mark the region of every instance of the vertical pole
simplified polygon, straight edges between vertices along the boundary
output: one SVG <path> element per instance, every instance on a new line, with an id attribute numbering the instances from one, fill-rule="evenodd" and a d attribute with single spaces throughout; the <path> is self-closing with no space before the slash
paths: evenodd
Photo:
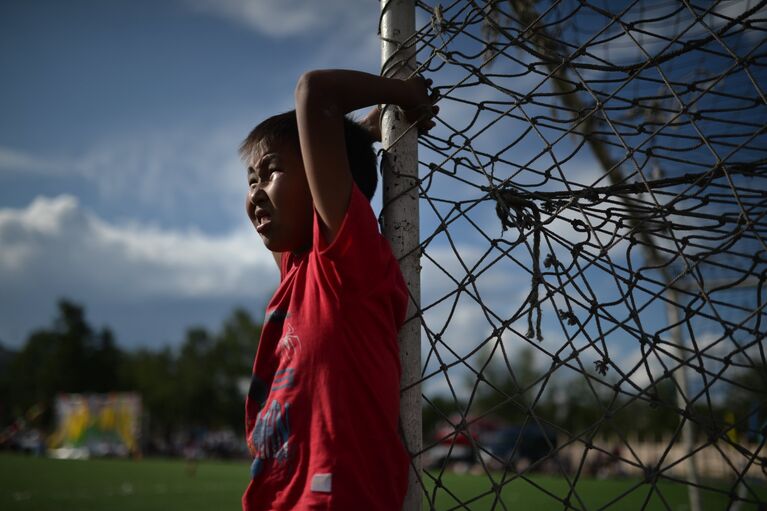
<path id="1" fill-rule="evenodd" d="M 400 418 L 404 443 L 412 458 L 407 491 L 403 507 L 405 511 L 421 510 L 423 498 L 419 483 L 421 476 L 421 456 L 416 454 L 422 450 L 421 394 L 419 382 L 421 375 L 420 339 L 420 319 L 417 313 L 420 308 L 420 272 L 417 129 L 406 130 L 409 126 L 401 111 L 394 107 L 386 107 L 383 112 L 381 129 L 384 152 L 382 161 L 383 175 L 383 231 L 400 263 L 401 270 L 410 293 L 407 319 L 400 332 L 401 388 Z M 411 37 L 415 30 L 415 0 L 381 0 L 382 75 L 389 77 L 408 78 L 415 69 L 415 47 Z"/>
<path id="2" fill-rule="evenodd" d="M 701 506 L 698 473 L 694 455 L 690 455 L 694 449 L 694 436 L 693 423 L 683 417 L 684 422 L 681 431 L 681 441 L 683 452 L 689 456 L 685 461 L 687 469 L 688 495 L 691 511 L 701 511 Z M 671 329 L 672 340 L 677 349 L 680 360 L 685 360 L 686 354 L 682 348 L 683 342 L 683 336 L 679 323 L 681 319 L 677 304 L 679 299 L 677 291 L 669 286 L 669 301 L 667 305 L 667 318 L 670 324 L 676 325 Z M 679 369 L 672 371 L 672 376 L 676 383 L 677 406 L 681 409 L 687 409 L 688 384 L 687 373 L 687 365 L 683 364 Z"/>

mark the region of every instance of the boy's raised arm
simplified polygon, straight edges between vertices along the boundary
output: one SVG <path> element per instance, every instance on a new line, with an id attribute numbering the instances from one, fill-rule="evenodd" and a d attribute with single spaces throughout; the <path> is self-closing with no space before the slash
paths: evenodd
<path id="1" fill-rule="evenodd" d="M 403 80 L 386 78 L 362 72 L 342 70 L 322 70 L 305 73 L 299 80 L 295 92 L 296 113 L 303 162 L 309 187 L 325 239 L 329 243 L 335 239 L 347 209 L 351 193 L 352 177 L 346 153 L 343 120 L 345 114 L 371 105 L 384 103 L 400 105 L 406 112 L 414 112 L 428 104 L 428 108 L 420 110 L 420 127 L 427 129 L 434 125 L 430 118 L 433 112 L 427 90 L 427 82 L 421 78 Z M 407 116 L 412 122 L 419 120 L 418 115 L 414 113 Z"/>

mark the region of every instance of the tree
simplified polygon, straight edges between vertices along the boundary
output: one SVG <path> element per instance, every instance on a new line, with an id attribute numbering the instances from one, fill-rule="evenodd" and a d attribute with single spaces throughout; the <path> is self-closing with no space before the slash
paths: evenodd
<path id="1" fill-rule="evenodd" d="M 765 425 L 767 418 L 767 365 L 763 362 L 757 362 L 754 366 L 742 369 L 732 378 L 732 382 L 728 387 L 726 405 L 726 410 L 733 414 L 736 424 L 736 430 L 741 433 L 746 433 L 750 440 L 757 441 L 761 437 L 767 436 L 767 429 Z"/>
<path id="2" fill-rule="evenodd" d="M 125 388 L 140 394 L 145 412 L 149 417 L 151 432 L 166 437 L 170 435 L 173 430 L 181 425 L 180 406 L 175 398 L 176 388 L 179 383 L 175 376 L 175 358 L 170 348 L 155 352 L 144 349 L 124 355 L 120 371 L 121 379 L 125 384 Z"/>
<path id="3" fill-rule="evenodd" d="M 177 354 L 168 349 L 160 352 L 140 351 L 127 355 L 123 371 L 127 387 L 141 393 L 145 408 L 151 416 L 151 430 L 166 437 L 172 431 L 184 428 L 230 428 L 241 433 L 243 426 L 244 394 L 250 379 L 251 367 L 260 334 L 261 326 L 256 323 L 246 311 L 237 308 L 225 322 L 220 333 L 212 333 L 201 327 L 189 328 Z"/>
<path id="4" fill-rule="evenodd" d="M 525 347 L 513 359 L 505 360 L 498 351 L 485 368 L 482 374 L 482 383 L 478 388 L 477 395 L 474 401 L 477 412 L 489 412 L 498 417 L 514 422 L 522 422 L 527 415 L 527 410 L 534 402 L 536 409 L 543 405 L 542 399 L 536 399 L 540 389 L 537 383 L 541 374 L 535 367 L 535 358 L 532 349 Z"/>
<path id="5" fill-rule="evenodd" d="M 42 405 L 46 411 L 43 417 L 43 423 L 48 426 L 52 418 L 51 412 L 55 395 L 62 392 L 93 392 L 113 390 L 119 387 L 118 374 L 120 355 L 111 332 L 107 328 L 96 334 L 86 320 L 83 308 L 67 300 L 61 300 L 58 305 L 58 312 L 51 329 L 41 329 L 32 333 L 22 349 L 9 365 L 10 394 L 13 398 L 12 411 L 15 416 L 21 415 L 33 405 Z"/>
<path id="6" fill-rule="evenodd" d="M 9 423 L 12 417 L 10 408 L 12 395 L 10 386 L 11 382 L 10 368 L 12 360 L 16 357 L 16 353 L 6 348 L 0 344 L 0 426 Z"/>
<path id="7" fill-rule="evenodd" d="M 95 331 L 87 321 L 84 308 L 67 300 L 61 300 L 52 326 L 34 331 L 19 352 L 15 353 L 0 349 L 0 359 L 3 369 L 0 375 L 0 416 L 4 423 L 22 415 L 34 405 L 42 405 L 46 411 L 42 421 L 44 428 L 52 425 L 54 400 L 58 393 L 100 393 L 118 391 L 133 391 L 141 395 L 145 413 L 149 416 L 152 433 L 167 436 L 174 431 L 191 427 L 243 429 L 244 393 L 250 380 L 251 366 L 260 335 L 261 328 L 244 309 L 236 309 L 225 321 L 219 334 L 199 327 L 189 329 L 178 351 L 167 348 L 157 351 L 143 349 L 131 352 L 122 351 L 108 327 Z"/>
<path id="8" fill-rule="evenodd" d="M 243 309 L 236 309 L 224 323 L 222 331 L 218 336 L 213 353 L 213 357 L 216 361 L 217 372 L 215 378 L 217 386 L 216 391 L 221 403 L 220 412 L 220 418 L 228 424 L 237 424 L 236 431 L 243 427 L 244 392 L 249 386 L 253 362 L 261 332 L 261 325 L 254 322 L 251 316 Z"/>

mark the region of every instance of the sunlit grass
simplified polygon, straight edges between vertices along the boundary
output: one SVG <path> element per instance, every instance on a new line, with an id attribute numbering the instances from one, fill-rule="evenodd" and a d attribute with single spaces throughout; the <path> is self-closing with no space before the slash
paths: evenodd
<path id="1" fill-rule="evenodd" d="M 104 460 L 68 461 L 3 454 L 0 458 L 0 510 L 58 511 L 64 509 L 82 511 L 96 510 L 189 511 L 233 510 L 240 508 L 240 498 L 248 482 L 249 475 L 248 462 L 228 462 L 202 461 L 190 472 L 187 462 L 176 460 Z M 664 481 L 653 486 L 633 478 L 609 480 L 583 479 L 578 481 L 572 493 L 565 478 L 539 475 L 503 481 L 501 473 L 493 473 L 493 481 L 482 475 L 445 473 L 437 479 L 437 472 L 424 475 L 430 497 L 424 500 L 424 509 L 448 510 L 453 509 L 476 510 L 505 509 L 541 511 L 570 509 L 597 510 L 688 510 L 686 485 Z M 702 490 L 703 509 L 714 511 L 727 509 L 732 482 L 716 482 L 717 491 Z M 757 491 L 762 502 L 767 502 L 767 492 L 763 480 Z M 740 507 L 741 511 L 756 511 L 758 506 L 751 504 Z M 492 488 L 494 483 L 500 487 L 500 499 Z M 570 508 L 563 505 L 569 494 Z"/>

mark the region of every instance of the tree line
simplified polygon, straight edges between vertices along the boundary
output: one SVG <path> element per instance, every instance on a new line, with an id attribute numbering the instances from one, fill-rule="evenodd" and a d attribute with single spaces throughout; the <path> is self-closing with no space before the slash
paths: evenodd
<path id="1" fill-rule="evenodd" d="M 176 350 L 169 347 L 153 350 L 144 348 L 131 351 L 120 348 L 110 328 L 95 329 L 87 320 L 84 307 L 67 300 L 60 300 L 54 321 L 50 326 L 32 332 L 18 352 L 0 347 L 0 426 L 4 427 L 33 409 L 43 411 L 35 420 L 35 425 L 49 432 L 54 425 L 54 400 L 58 393 L 138 392 L 141 396 L 145 414 L 149 417 L 148 426 L 152 435 L 168 436 L 177 430 L 192 428 L 229 428 L 236 432 L 243 431 L 244 398 L 243 387 L 248 382 L 261 328 L 244 309 L 235 309 L 216 333 L 200 327 L 189 328 L 180 346 Z"/>
<path id="2" fill-rule="evenodd" d="M 472 428 L 489 419 L 511 425 L 527 424 L 568 436 L 587 438 L 600 436 L 621 437 L 632 435 L 651 441 L 678 435 L 682 417 L 686 415 L 694 425 L 695 434 L 699 439 L 726 437 L 734 441 L 759 441 L 767 435 L 767 367 L 758 360 L 751 366 L 733 367 L 717 379 L 713 371 L 708 375 L 711 386 L 708 390 L 693 385 L 688 393 L 695 401 L 682 410 L 677 395 L 677 387 L 671 375 L 664 374 L 642 389 L 615 374 L 601 375 L 583 368 L 581 372 L 568 371 L 567 376 L 549 373 L 536 365 L 532 348 L 523 348 L 507 365 L 497 357 L 479 364 L 483 368 L 481 377 L 472 376 L 462 383 L 455 395 L 443 395 L 425 400 L 423 408 L 423 438 L 437 440 L 434 436 L 447 421 L 456 424 L 463 416 Z"/>
<path id="3" fill-rule="evenodd" d="M 50 432 L 53 427 L 55 396 L 60 393 L 138 392 L 141 396 L 150 436 L 170 437 L 174 432 L 192 429 L 229 429 L 240 435 L 244 429 L 244 398 L 261 329 L 245 309 L 235 309 L 216 332 L 199 327 L 189 328 L 178 348 L 124 350 L 118 346 L 110 328 L 95 329 L 87 320 L 84 307 L 62 299 L 52 325 L 33 331 L 17 352 L 0 346 L 0 430 L 32 409 L 43 411 L 35 419 L 35 426 Z M 689 411 L 680 410 L 673 381 L 669 376 L 644 389 L 631 388 L 624 382 L 586 372 L 570 378 L 548 378 L 543 370 L 536 368 L 532 351 L 522 349 L 508 367 L 491 360 L 480 379 L 470 378 L 458 383 L 455 395 L 426 396 L 423 408 L 424 438 L 432 438 L 441 425 L 460 417 L 487 417 L 514 425 L 535 420 L 572 434 L 585 435 L 632 433 L 657 438 L 676 433 L 683 413 L 690 413 L 699 435 L 721 436 L 729 431 L 749 437 L 762 434 L 767 414 L 767 369 L 760 363 L 728 373 L 722 391 L 700 395 Z M 618 382 L 629 392 L 615 392 Z"/>

